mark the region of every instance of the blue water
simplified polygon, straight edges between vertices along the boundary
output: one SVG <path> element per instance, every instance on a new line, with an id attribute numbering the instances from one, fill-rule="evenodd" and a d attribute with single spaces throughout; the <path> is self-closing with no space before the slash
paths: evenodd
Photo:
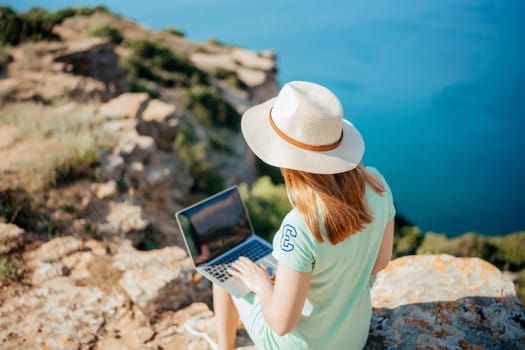
<path id="1" fill-rule="evenodd" d="M 525 98 L 525 1 L 454 0 L 430 1 L 415 0 L 381 1 L 349 1 L 265 0 L 237 1 L 229 0 L 125 1 L 116 0 L 101 2 L 120 14 L 156 29 L 173 26 L 183 30 L 190 39 L 201 41 L 213 37 L 225 42 L 256 49 L 273 49 L 278 53 L 280 82 L 308 79 L 330 87 L 342 100 L 346 115 L 363 133 L 367 146 L 364 162 L 379 168 L 388 179 L 394 193 L 398 211 L 425 230 L 447 233 L 452 236 L 468 231 L 490 234 L 502 234 L 525 229 L 525 217 L 522 205 L 524 196 L 525 142 L 522 135 L 525 130 L 524 102 Z M 93 6 L 101 1 L 52 1 L 0 1 L 22 11 L 38 4 L 54 10 L 65 6 L 82 5 Z"/>

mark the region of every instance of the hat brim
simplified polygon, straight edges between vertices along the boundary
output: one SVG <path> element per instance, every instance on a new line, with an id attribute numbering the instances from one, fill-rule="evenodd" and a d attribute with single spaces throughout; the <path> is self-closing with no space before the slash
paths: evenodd
<path id="1" fill-rule="evenodd" d="M 300 148 L 284 140 L 273 130 L 268 121 L 268 115 L 277 98 L 273 98 L 263 103 L 250 108 L 243 114 L 241 122 L 241 130 L 246 141 L 251 150 L 263 161 L 273 166 L 321 174 L 332 174 L 347 171 L 356 167 L 361 160 L 364 153 L 364 142 L 360 133 L 348 120 L 343 120 L 343 138 L 341 143 L 337 148 L 327 151 L 312 151 Z"/>

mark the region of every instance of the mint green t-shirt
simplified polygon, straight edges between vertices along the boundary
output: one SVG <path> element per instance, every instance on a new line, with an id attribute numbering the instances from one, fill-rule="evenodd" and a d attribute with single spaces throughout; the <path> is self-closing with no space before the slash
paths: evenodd
<path id="1" fill-rule="evenodd" d="M 252 293 L 242 299 L 234 299 L 242 321 L 258 348 L 265 349 L 362 349 L 367 340 L 371 315 L 371 305 L 369 283 L 369 278 L 381 244 L 385 227 L 395 214 L 391 192 L 386 182 L 374 168 L 367 168 L 370 172 L 374 173 L 382 179 L 386 192 L 381 195 L 368 186 L 365 193 L 367 204 L 372 213 L 374 220 L 364 230 L 353 235 L 337 245 L 332 245 L 326 240 L 322 244 L 316 241 L 298 210 L 294 208 L 287 214 L 273 240 L 273 254 L 280 263 L 300 272 L 312 272 L 310 287 L 301 317 L 296 328 L 291 332 L 281 337 L 275 334 L 264 320 L 257 296 Z"/>

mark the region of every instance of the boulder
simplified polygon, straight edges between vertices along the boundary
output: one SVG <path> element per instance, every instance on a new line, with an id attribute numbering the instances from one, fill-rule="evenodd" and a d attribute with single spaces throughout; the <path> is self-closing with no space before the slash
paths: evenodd
<path id="1" fill-rule="evenodd" d="M 47 103 L 67 98 L 79 102 L 86 102 L 94 100 L 104 100 L 110 97 L 103 82 L 89 77 L 79 77 L 64 73 L 56 72 L 46 72 L 24 71 L 19 73 L 15 76 L 0 80 L 0 96 L 3 101 L 12 102 L 37 101 Z"/>
<path id="2" fill-rule="evenodd" d="M 109 180 L 114 179 L 112 180 L 117 180 L 121 178 L 124 172 L 125 167 L 124 158 L 117 154 L 112 153 L 106 154 L 101 157 L 101 167 L 105 178 Z"/>
<path id="3" fill-rule="evenodd" d="M 83 39 L 64 42 L 65 47 L 54 55 L 53 61 L 63 65 L 63 71 L 71 74 L 89 77 L 102 82 L 109 96 L 115 96 L 128 89 L 128 84 L 125 71 L 121 67 L 119 63 L 119 57 L 114 51 L 112 45 L 102 38 L 83 38 Z"/>
<path id="4" fill-rule="evenodd" d="M 148 104 L 149 98 L 148 93 L 124 93 L 108 101 L 101 106 L 99 112 L 99 117 L 107 119 L 131 118 L 134 119 L 140 117 L 140 116 Z"/>
<path id="5" fill-rule="evenodd" d="M 105 294 L 99 289 L 95 287 L 77 286 L 65 277 L 53 278 L 54 282 L 42 287 L 35 288 L 0 305 L 0 330 L 1 348 L 6 349 L 45 349 L 68 350 L 93 348 L 97 340 L 97 334 L 107 321 L 119 316 L 120 311 L 125 310 L 126 300 L 122 294 Z"/>
<path id="6" fill-rule="evenodd" d="M 105 183 L 95 183 L 90 186 L 91 190 L 98 199 L 111 199 L 115 197 L 118 193 L 118 191 L 117 184 L 115 180 L 111 180 Z"/>
<path id="7" fill-rule="evenodd" d="M 232 50 L 231 56 L 232 55 L 233 60 L 243 67 L 250 68 L 255 70 L 264 71 L 274 71 L 276 68 L 275 53 L 271 51 L 266 51 L 261 53 L 243 48 L 237 47 Z"/>
<path id="8" fill-rule="evenodd" d="M 525 349 L 525 312 L 522 304 L 515 298 L 473 297 L 467 297 L 447 302 L 441 301 L 418 303 L 402 305 L 392 309 L 386 308 L 374 309 L 369 336 L 366 349 L 494 349 Z"/>
<path id="9" fill-rule="evenodd" d="M 71 236 L 67 236 L 63 237 L 58 237 L 50 241 L 43 244 L 36 249 L 25 253 L 24 258 L 34 264 L 41 262 L 50 263 L 60 261 L 62 257 L 63 257 L 83 249 L 83 242 Z"/>
<path id="10" fill-rule="evenodd" d="M 515 296 L 514 284 L 503 276 L 501 271 L 491 264 L 479 258 L 458 258 L 444 254 L 442 255 L 423 255 L 407 256 L 391 261 L 387 267 L 377 275 L 371 290 L 373 306 L 393 308 L 401 305 L 424 302 L 443 301 L 453 301 L 464 297 L 475 296 L 496 297 Z"/>
<path id="11" fill-rule="evenodd" d="M 24 230 L 13 224 L 0 223 L 0 254 L 6 254 L 23 247 L 24 244 L 27 237 L 27 233 Z"/>
<path id="12" fill-rule="evenodd" d="M 478 258 L 457 258 L 447 255 L 424 255 L 403 257 L 390 262 L 387 268 L 379 273 L 373 283 L 372 292 L 372 303 L 374 307 L 366 349 L 525 349 L 525 311 L 522 304 L 515 295 L 513 286 L 496 267 Z"/>
<path id="13" fill-rule="evenodd" d="M 55 262 L 51 263 L 38 261 L 33 272 L 32 280 L 31 281 L 33 285 L 39 285 L 45 281 L 55 277 L 67 275 L 68 274 L 68 270 L 62 262 Z"/>
<path id="14" fill-rule="evenodd" d="M 139 135 L 134 131 L 131 132 L 127 133 L 121 137 L 118 144 L 113 151 L 113 153 L 123 158 L 126 163 L 137 162 L 143 162 L 156 150 L 155 143 L 152 137 L 148 136 Z"/>
<path id="15" fill-rule="evenodd" d="M 184 274 L 181 269 L 181 259 L 185 257 L 183 249 L 173 247 L 169 247 L 159 250 L 144 252 L 121 253 L 115 256 L 114 265 L 124 272 L 119 282 L 120 286 L 124 289 L 133 301 L 133 302 L 144 308 L 150 302 L 157 298 L 160 291 L 170 282 L 177 280 L 177 284 L 185 284 L 184 278 Z M 182 292 L 178 297 L 180 299 L 187 299 Z M 186 262 L 186 269 L 192 268 Z"/>
<path id="16" fill-rule="evenodd" d="M 149 102 L 139 118 L 137 129 L 140 134 L 150 136 L 154 139 L 158 149 L 166 151 L 172 151 L 175 137 L 180 120 L 176 116 L 176 106 L 154 99 Z"/>
<path id="17" fill-rule="evenodd" d="M 117 236 L 131 240 L 134 245 L 138 245 L 144 238 L 146 233 L 147 228 L 151 225 L 150 221 L 145 215 L 141 206 L 128 202 L 120 202 L 110 201 L 105 209 L 104 217 L 105 221 L 100 220 L 97 224 L 97 232 L 104 236 L 108 237 Z"/>

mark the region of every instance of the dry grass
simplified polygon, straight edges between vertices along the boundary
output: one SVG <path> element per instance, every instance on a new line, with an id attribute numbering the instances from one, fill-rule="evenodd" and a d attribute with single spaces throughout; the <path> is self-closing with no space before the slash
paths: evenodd
<path id="1" fill-rule="evenodd" d="M 112 146 L 114 141 L 112 137 L 101 130 L 92 128 L 91 124 L 96 106 L 90 105 L 65 104 L 60 106 L 47 106 L 30 103 L 20 103 L 6 106 L 0 110 L 0 141 L 0 171 L 1 175 L 0 184 L 0 191 L 11 188 L 21 188 L 30 193 L 35 193 L 54 185 L 60 176 L 66 176 L 72 172 L 76 175 L 83 176 L 82 172 L 88 172 L 98 161 L 98 151 L 102 148 Z"/>

